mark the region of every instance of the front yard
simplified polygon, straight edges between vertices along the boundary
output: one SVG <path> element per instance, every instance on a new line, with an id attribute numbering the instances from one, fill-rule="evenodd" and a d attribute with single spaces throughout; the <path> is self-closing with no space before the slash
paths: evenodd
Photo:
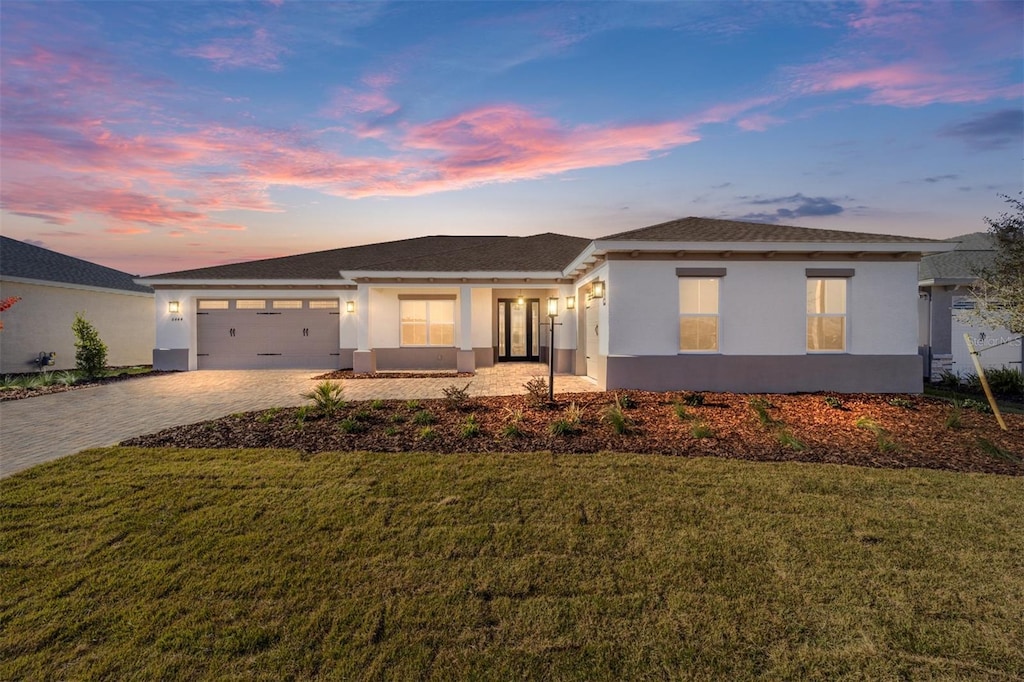
<path id="1" fill-rule="evenodd" d="M 1015 679 L 1024 675 L 1024 529 L 1024 479 L 1006 476 L 642 455 L 331 453 L 312 455 L 280 450 L 109 449 L 89 451 L 6 479 L 0 507 L 4 588 L 0 593 L 0 678 L 7 679 L 755 679 Z"/>

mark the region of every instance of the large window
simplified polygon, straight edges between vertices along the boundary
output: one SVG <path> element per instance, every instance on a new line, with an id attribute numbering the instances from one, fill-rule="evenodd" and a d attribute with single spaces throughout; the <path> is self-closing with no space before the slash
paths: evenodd
<path id="1" fill-rule="evenodd" d="M 400 300 L 401 329 L 401 346 L 454 346 L 454 300 Z"/>
<path id="2" fill-rule="evenodd" d="M 719 278 L 680 277 L 679 282 L 680 320 L 680 335 L 679 350 L 686 352 L 715 352 L 719 350 Z"/>
<path id="3" fill-rule="evenodd" d="M 807 283 L 806 305 L 807 309 L 807 351 L 841 352 L 846 350 L 846 313 L 847 283 L 846 279 L 808 278 Z"/>

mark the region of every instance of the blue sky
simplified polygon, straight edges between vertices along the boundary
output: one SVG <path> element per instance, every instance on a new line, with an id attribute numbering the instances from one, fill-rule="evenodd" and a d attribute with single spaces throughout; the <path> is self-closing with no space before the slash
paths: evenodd
<path id="1" fill-rule="evenodd" d="M 529 234 L 552 231 L 592 237 L 690 215 L 941 238 L 986 228 L 982 219 L 1004 210 L 1000 194 L 1016 195 L 1022 189 L 1024 4 L 1017 2 L 830 3 L 774 2 L 582 3 L 334 3 L 284 1 L 255 3 L 109 2 L 4 2 L 0 9 L 2 204 L 3 234 L 134 273 L 144 274 L 429 234 Z"/>

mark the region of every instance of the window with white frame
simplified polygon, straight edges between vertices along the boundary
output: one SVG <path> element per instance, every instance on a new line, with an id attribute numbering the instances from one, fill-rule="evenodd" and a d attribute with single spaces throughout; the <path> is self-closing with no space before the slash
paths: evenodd
<path id="1" fill-rule="evenodd" d="M 807 351 L 812 352 L 844 352 L 846 348 L 847 279 L 808 278 L 806 298 L 807 318 Z"/>
<path id="2" fill-rule="evenodd" d="M 400 321 L 401 327 L 400 340 L 402 346 L 454 346 L 454 300 L 420 300 L 400 300 Z"/>
<path id="3" fill-rule="evenodd" d="M 679 277 L 679 299 L 680 303 L 679 314 L 679 351 L 684 352 L 717 352 L 719 348 L 719 290 L 720 278 Z"/>

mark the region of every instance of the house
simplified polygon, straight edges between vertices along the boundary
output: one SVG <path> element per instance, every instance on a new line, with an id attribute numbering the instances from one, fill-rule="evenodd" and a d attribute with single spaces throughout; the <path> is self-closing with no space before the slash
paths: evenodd
<path id="1" fill-rule="evenodd" d="M 995 257 L 995 244 L 992 236 L 984 232 L 961 235 L 947 240 L 957 245 L 954 251 L 924 255 L 919 265 L 919 344 L 929 361 L 925 366 L 925 376 L 937 380 L 945 371 L 961 374 L 976 372 L 963 336 L 967 332 L 978 350 L 981 363 L 985 369 L 1006 367 L 1021 369 L 1024 356 L 1024 344 L 1019 336 L 1006 329 L 996 329 L 978 326 L 966 315 L 974 308 L 975 302 L 970 293 L 980 270 L 993 264 Z"/>
<path id="2" fill-rule="evenodd" d="M 157 336 L 154 367 L 168 369 L 267 367 L 351 367 L 358 371 L 445 368 L 467 371 L 501 362 L 553 359 L 555 371 L 591 377 L 601 388 L 690 389 L 752 392 L 834 391 L 920 392 L 922 367 L 917 344 L 917 269 L 921 254 L 953 250 L 954 244 L 924 239 L 690 217 L 592 240 L 550 233 L 530 236 L 431 236 L 152 276 L 137 280 L 157 290 Z M 551 318 L 556 322 L 554 348 L 548 348 Z M 555 318 L 548 317 L 548 304 L 558 306 Z"/>
<path id="3" fill-rule="evenodd" d="M 81 313 L 96 329 L 108 348 L 108 364 L 114 366 L 149 365 L 156 334 L 153 325 L 155 302 L 153 289 L 134 283 L 133 275 L 6 237 L 0 237 L 0 298 L 19 296 L 21 301 L 3 313 L 4 330 L 0 333 L 0 373 L 19 373 L 42 369 L 73 369 L 75 365 L 75 339 L 72 328 L 76 313 Z"/>

